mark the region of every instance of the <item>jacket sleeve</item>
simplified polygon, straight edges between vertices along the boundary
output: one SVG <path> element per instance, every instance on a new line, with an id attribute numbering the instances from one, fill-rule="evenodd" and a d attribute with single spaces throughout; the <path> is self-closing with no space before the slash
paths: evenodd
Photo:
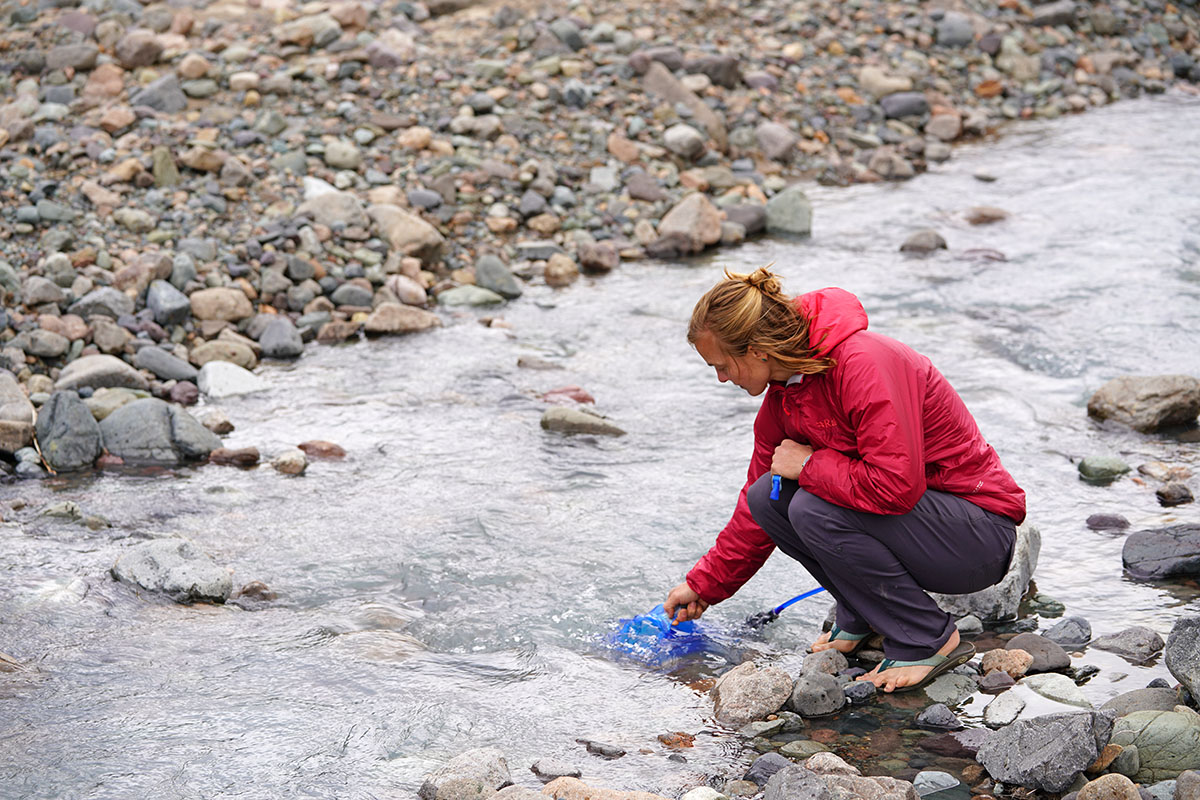
<path id="1" fill-rule="evenodd" d="M 902 358 L 889 358 L 859 350 L 841 358 L 831 378 L 835 404 L 839 404 L 856 437 L 857 458 L 830 448 L 815 451 L 798 478 L 798 486 L 835 505 L 876 514 L 895 515 L 910 512 L 926 490 L 924 455 L 923 399 L 926 377 L 913 362 Z"/>
<path id="2" fill-rule="evenodd" d="M 731 519 L 719 534 L 715 543 L 686 576 L 687 583 L 706 603 L 715 604 L 731 596 L 754 575 L 765 562 L 774 548 L 774 543 L 754 520 L 748 506 L 747 491 L 755 481 L 769 470 L 775 449 L 784 439 L 783 429 L 777 415 L 780 397 L 765 397 L 754 424 L 755 443 L 746 483 L 741 490 Z"/>

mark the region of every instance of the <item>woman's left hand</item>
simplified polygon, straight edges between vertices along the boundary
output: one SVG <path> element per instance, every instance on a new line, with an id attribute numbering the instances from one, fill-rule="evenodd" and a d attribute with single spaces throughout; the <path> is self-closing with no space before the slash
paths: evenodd
<path id="1" fill-rule="evenodd" d="M 785 440 L 775 449 L 771 465 L 771 473 L 793 480 L 797 479 L 806 461 L 812 455 L 813 450 L 810 446 L 791 440 Z"/>

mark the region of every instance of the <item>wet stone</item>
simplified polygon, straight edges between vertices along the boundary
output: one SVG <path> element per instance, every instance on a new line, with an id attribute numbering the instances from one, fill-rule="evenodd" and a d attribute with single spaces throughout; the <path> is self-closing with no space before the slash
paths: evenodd
<path id="1" fill-rule="evenodd" d="M 958 730 L 964 727 L 960 719 L 945 705 L 941 703 L 937 703 L 923 710 L 916 718 L 916 724 L 920 727 L 935 730 Z"/>

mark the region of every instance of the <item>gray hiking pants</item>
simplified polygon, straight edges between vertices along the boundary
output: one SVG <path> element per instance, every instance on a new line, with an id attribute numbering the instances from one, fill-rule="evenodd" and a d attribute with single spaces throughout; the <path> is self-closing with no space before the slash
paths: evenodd
<path id="1" fill-rule="evenodd" d="M 752 515 L 781 551 L 798 561 L 837 601 L 837 625 L 849 633 L 877 632 L 883 636 L 885 656 L 898 660 L 919 660 L 933 655 L 950 637 L 955 627 L 951 616 L 939 608 L 926 591 L 957 594 L 975 592 L 999 582 L 1007 571 L 1015 541 L 1015 522 L 985 510 L 957 496 L 928 489 L 912 511 L 899 515 L 881 515 L 852 510 L 831 504 L 800 488 L 795 481 L 783 480 L 779 500 L 770 500 L 771 476 L 766 474 L 750 487 L 748 501 Z"/>

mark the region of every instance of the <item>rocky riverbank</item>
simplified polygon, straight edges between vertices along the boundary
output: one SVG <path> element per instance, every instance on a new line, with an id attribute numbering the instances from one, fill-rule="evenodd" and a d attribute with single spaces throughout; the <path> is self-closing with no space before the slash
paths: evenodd
<path id="1" fill-rule="evenodd" d="M 5 454 L 11 456 L 33 441 L 23 395 L 40 407 L 57 390 L 78 390 L 96 413 L 90 393 L 115 388 L 105 407 L 147 396 L 186 406 L 208 392 L 200 374 L 214 361 L 252 370 L 261 359 L 297 359 L 308 344 L 424 330 L 441 323 L 428 306 L 498 305 L 518 297 L 528 284 L 566 285 L 583 272 L 608 272 L 626 258 L 674 257 L 763 232 L 805 235 L 813 213 L 799 182 L 899 181 L 951 156 L 953 142 L 993 131 L 1006 120 L 1059 115 L 1196 80 L 1197 16 L 1191 3 L 921 5 L 829 2 L 805 5 L 698 2 L 645 6 L 606 2 L 545 7 L 527 3 L 489 4 L 219 2 L 188 7 L 98 0 L 0 7 L 7 23 L 0 35 L 0 193 L 1 362 L 20 387 L 4 386 Z M 88 442 L 59 461 L 22 451 L 24 475 L 87 466 Z M 204 457 L 191 443 L 156 441 L 157 452 L 170 462 Z M 62 419 L 82 419 L 72 404 L 59 403 Z"/>

